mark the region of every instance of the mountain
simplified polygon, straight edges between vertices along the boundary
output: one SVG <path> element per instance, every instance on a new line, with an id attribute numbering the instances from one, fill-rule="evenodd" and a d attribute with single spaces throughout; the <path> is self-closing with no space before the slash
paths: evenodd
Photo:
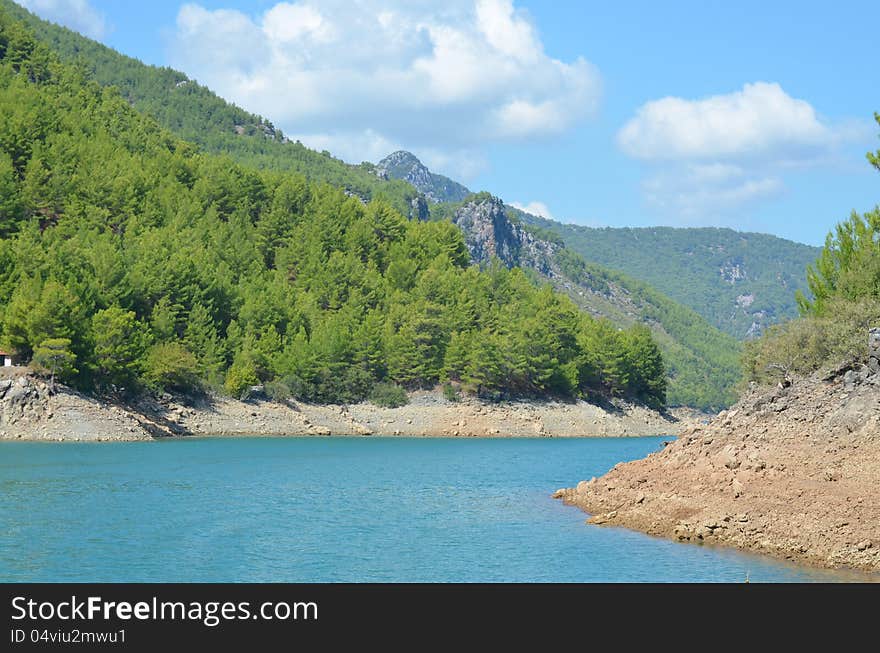
<path id="1" fill-rule="evenodd" d="M 65 65 L 22 24 L 0 10 L 0 346 L 38 373 L 104 396 L 139 398 L 147 391 L 193 393 L 209 388 L 237 397 L 259 384 L 271 398 L 346 404 L 367 399 L 384 406 L 407 400 L 404 389 L 431 388 L 444 381 L 453 401 L 460 391 L 493 398 L 628 398 L 659 409 L 666 404 L 666 372 L 651 331 L 637 324 L 623 331 L 583 314 L 570 299 L 515 267 L 473 265 L 461 230 L 449 221 L 409 220 L 381 197 L 365 202 L 346 191 L 293 173 L 263 170 L 200 150 L 134 109 L 116 89 L 99 86 L 82 67 Z"/>
<path id="2" fill-rule="evenodd" d="M 472 193 L 464 186 L 444 176 L 433 173 L 414 155 L 405 151 L 396 151 L 383 159 L 376 165 L 375 174 L 384 179 L 396 179 L 408 182 L 424 195 L 432 203 L 448 202 L 460 202 Z"/>
<path id="3" fill-rule="evenodd" d="M 73 32 L 37 18 L 7 0 L 0 0 L 0 8 L 6 9 L 33 29 L 36 36 L 61 58 L 101 84 L 116 87 L 130 105 L 176 135 L 197 143 L 202 151 L 232 159 L 216 166 L 239 170 L 232 160 L 244 168 L 240 174 L 254 190 L 262 184 L 275 188 L 287 173 L 299 173 L 309 182 L 327 183 L 364 202 L 383 197 L 407 217 L 425 219 L 428 208 L 423 195 L 408 181 L 381 177 L 410 176 L 437 199 L 459 197 L 468 189 L 428 170 L 413 156 L 405 153 L 386 158 L 385 165 L 348 165 L 325 153 L 318 153 L 288 140 L 268 121 L 230 105 L 210 91 L 171 69 L 147 66 Z M 535 248 L 547 247 L 552 264 L 534 266 L 533 282 L 550 281 L 595 316 L 608 316 L 617 326 L 628 329 L 641 322 L 648 322 L 662 346 L 673 376 L 669 395 L 672 402 L 708 408 L 726 405 L 732 398 L 732 387 L 737 377 L 736 344 L 725 340 L 696 315 L 641 284 L 578 259 L 570 250 L 557 247 L 558 238 L 539 228 L 512 219 L 519 213 L 505 206 L 499 236 L 516 222 L 519 239 L 531 239 Z M 269 248 L 262 252 L 270 262 L 276 257 L 275 244 L 289 236 L 290 231 L 264 221 L 262 239 L 269 238 Z M 458 203 L 443 202 L 432 204 L 431 213 L 452 219 Z M 217 180 L 213 174 L 204 176 L 223 190 L 233 178 Z M 263 170 L 270 174 L 260 182 L 253 179 L 251 169 Z M 313 234 L 311 238 L 327 253 L 326 238 Z M 244 198 L 258 212 L 264 198 Z M 570 276 L 548 274 L 564 265 L 570 269 Z M 528 274 L 533 262 L 526 258 L 520 259 Z M 466 240 L 474 234 L 461 224 Z M 228 199 L 219 212 L 222 217 L 229 208 Z M 223 334 L 228 325 L 223 321 L 217 327 Z M 507 257 L 508 268 L 514 266 L 514 259 Z M 404 274 L 395 267 L 393 275 Z M 238 238 L 252 238 L 240 232 Z"/>
<path id="4" fill-rule="evenodd" d="M 64 63 L 78 67 L 103 86 L 114 86 L 134 108 L 184 140 L 199 145 L 204 151 L 229 156 L 239 163 L 264 170 L 299 173 L 311 181 L 331 184 L 365 201 L 381 196 L 391 202 L 395 208 L 410 217 L 424 216 L 426 208 L 419 200 L 419 193 L 407 182 L 383 179 L 376 175 L 372 164 L 349 165 L 326 152 L 317 152 L 289 139 L 268 120 L 233 105 L 180 72 L 167 67 L 149 66 L 68 29 L 41 19 L 10 0 L 0 0 L 0 9 L 22 23 Z"/>
<path id="5" fill-rule="evenodd" d="M 718 228 L 593 228 L 556 222 L 525 214 L 523 220 L 559 235 L 568 246 L 586 259 L 623 272 L 655 287 L 674 299 L 692 308 L 720 329 L 740 339 L 749 339 L 759 335 L 769 326 L 797 317 L 799 311 L 794 297 L 797 291 L 807 292 L 806 268 L 816 260 L 821 249 L 769 235 Z"/>
<path id="6" fill-rule="evenodd" d="M 548 235 L 552 233 L 561 238 L 568 248 L 590 261 L 640 280 L 697 312 L 717 328 L 741 340 L 749 339 L 759 335 L 769 326 L 798 316 L 795 291 L 807 291 L 805 270 L 818 256 L 820 249 L 769 235 L 716 228 L 594 228 L 558 222 L 533 215 L 512 207 L 506 208 L 508 214 Z M 376 165 L 384 177 L 407 181 L 434 202 L 459 202 L 470 193 L 467 188 L 445 177 L 431 172 L 410 152 L 395 152 Z M 433 207 L 434 214 L 445 215 L 449 212 L 440 207 Z"/>
<path id="7" fill-rule="evenodd" d="M 616 325 L 628 328 L 636 324 L 647 324 L 660 347 L 670 376 L 668 395 L 671 405 L 686 405 L 708 409 L 720 409 L 735 399 L 735 386 L 740 377 L 739 345 L 734 338 L 719 331 L 694 311 L 672 300 L 646 285 L 621 274 L 587 262 L 558 238 L 541 232 L 513 217 L 516 211 L 488 193 L 480 193 L 457 205 L 450 218 L 462 231 L 472 260 L 487 266 L 496 258 L 509 267 L 520 267 L 530 273 L 537 282 L 548 282 L 571 298 L 579 307 L 597 318 L 607 318 Z"/>

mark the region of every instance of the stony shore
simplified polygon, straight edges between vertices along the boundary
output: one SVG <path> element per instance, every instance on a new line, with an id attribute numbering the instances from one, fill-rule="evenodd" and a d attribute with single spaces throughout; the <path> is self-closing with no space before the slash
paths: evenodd
<path id="1" fill-rule="evenodd" d="M 145 440 L 162 437 L 255 435 L 259 436 L 360 435 L 447 437 L 554 437 L 676 435 L 688 421 L 643 407 L 626 404 L 603 407 L 584 402 L 519 402 L 487 403 L 469 399 L 450 403 L 437 391 L 422 391 L 410 394 L 410 404 L 399 408 L 382 408 L 366 403 L 344 406 L 324 406 L 296 402 L 240 401 L 218 397 L 183 404 L 170 399 L 157 401 L 147 398 L 133 404 L 119 405 L 103 402 L 62 387 L 51 393 L 46 382 L 19 372 L 4 371 L 0 377 L 0 439 L 98 441 Z"/>
<path id="2" fill-rule="evenodd" d="M 753 391 L 730 410 L 720 414 L 708 424 L 685 429 L 678 440 L 644 459 L 618 465 L 601 478 L 581 482 L 574 488 L 559 490 L 555 496 L 592 514 L 589 523 L 622 526 L 681 541 L 723 545 L 825 567 L 848 567 L 880 573 L 880 375 L 867 368 L 795 380 L 790 386 Z"/>

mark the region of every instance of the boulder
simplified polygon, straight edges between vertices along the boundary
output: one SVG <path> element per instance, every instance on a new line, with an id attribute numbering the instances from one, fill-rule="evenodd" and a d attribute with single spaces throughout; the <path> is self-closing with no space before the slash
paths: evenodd
<path id="1" fill-rule="evenodd" d="M 868 351 L 869 357 L 880 359 L 880 328 L 876 327 L 869 330 L 868 345 Z"/>
<path id="2" fill-rule="evenodd" d="M 25 380 L 22 376 L 17 383 L 13 384 L 6 394 L 5 399 L 13 404 L 23 403 L 32 393 L 32 387 Z"/>

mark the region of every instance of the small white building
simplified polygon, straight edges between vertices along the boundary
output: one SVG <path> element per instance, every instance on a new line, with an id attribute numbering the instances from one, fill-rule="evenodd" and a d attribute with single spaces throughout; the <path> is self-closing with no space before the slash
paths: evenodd
<path id="1" fill-rule="evenodd" d="M 13 362 L 12 355 L 4 351 L 0 351 L 0 366 L 5 367 L 9 367 L 13 366 Z"/>

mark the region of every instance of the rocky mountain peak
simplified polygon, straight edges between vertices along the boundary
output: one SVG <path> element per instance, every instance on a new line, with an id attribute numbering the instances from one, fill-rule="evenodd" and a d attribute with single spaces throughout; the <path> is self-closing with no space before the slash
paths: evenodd
<path id="1" fill-rule="evenodd" d="M 397 174 L 409 174 L 414 172 L 418 175 L 424 174 L 426 177 L 429 173 L 429 171 L 414 154 L 404 150 L 400 150 L 392 153 L 381 160 L 377 165 L 377 173 L 382 172 L 386 174 L 390 177 L 398 178 Z"/>
<path id="2" fill-rule="evenodd" d="M 444 176 L 433 173 L 413 154 L 407 151 L 399 150 L 383 158 L 376 166 L 375 173 L 383 179 L 398 179 L 408 182 L 420 192 L 424 194 L 428 201 L 435 203 L 446 202 L 458 202 L 463 200 L 471 193 L 466 187 Z"/>
<path id="3" fill-rule="evenodd" d="M 487 194 L 479 194 L 455 211 L 452 221 L 462 230 L 472 260 L 476 263 L 487 263 L 495 256 L 509 267 L 519 266 L 532 267 L 545 274 L 553 276 L 552 264 L 553 256 L 559 248 L 557 244 L 538 238 L 520 224 L 511 220 L 502 201 Z"/>
<path id="4" fill-rule="evenodd" d="M 431 173 L 416 156 L 409 152 L 400 150 L 392 153 L 381 160 L 376 167 L 376 174 L 382 178 L 391 179 L 401 179 L 410 183 L 418 190 L 426 194 L 432 190 Z"/>

